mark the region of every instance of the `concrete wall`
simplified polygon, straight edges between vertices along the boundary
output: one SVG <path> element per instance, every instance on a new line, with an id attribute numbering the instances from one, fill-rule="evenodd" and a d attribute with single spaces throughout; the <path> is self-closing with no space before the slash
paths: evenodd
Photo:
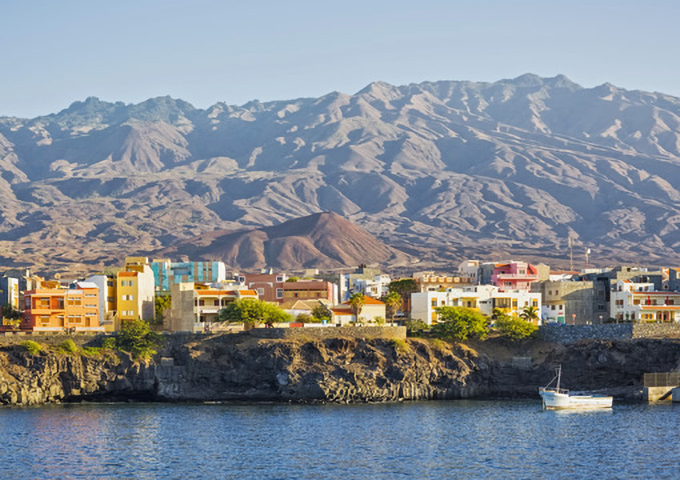
<path id="1" fill-rule="evenodd" d="M 626 340 L 644 338 L 680 338 L 680 324 L 603 324 L 601 325 L 546 325 L 539 327 L 539 337 L 543 340 L 551 342 L 564 344 L 593 339 L 600 340 Z"/>

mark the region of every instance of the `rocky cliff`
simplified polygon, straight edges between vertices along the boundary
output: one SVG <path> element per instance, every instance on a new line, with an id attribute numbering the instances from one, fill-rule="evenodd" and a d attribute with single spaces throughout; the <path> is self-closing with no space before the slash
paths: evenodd
<path id="1" fill-rule="evenodd" d="M 87 400 L 233 401 L 322 402 L 376 402 L 406 400 L 505 397 L 536 398 L 536 388 L 550 381 L 555 365 L 563 365 L 563 379 L 569 388 L 588 390 L 597 389 L 628 399 L 639 398 L 643 373 L 676 370 L 680 365 L 680 340 L 592 341 L 567 346 L 538 342 L 513 344 L 498 340 L 468 346 L 416 339 L 397 341 L 381 339 L 265 340 L 234 334 L 209 337 L 171 337 L 153 363 L 133 362 L 126 354 L 92 357 L 59 354 L 53 349 L 46 349 L 38 355 L 31 355 L 20 345 L 0 347 L 0 404 L 24 405 Z"/>

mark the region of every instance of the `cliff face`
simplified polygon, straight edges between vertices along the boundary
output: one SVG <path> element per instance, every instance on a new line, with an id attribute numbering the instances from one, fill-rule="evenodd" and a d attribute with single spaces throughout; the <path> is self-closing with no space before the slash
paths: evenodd
<path id="1" fill-rule="evenodd" d="M 170 338 L 155 362 L 147 364 L 133 362 L 126 354 L 104 357 L 69 356 L 48 351 L 33 357 L 20 346 L 0 348 L 0 404 L 27 405 L 66 401 L 128 399 L 176 401 L 374 402 L 404 400 L 503 397 L 536 397 L 536 389 L 550 381 L 556 364 L 562 364 L 564 386 L 576 390 L 597 389 L 630 399 L 640 396 L 642 373 L 670 371 L 680 367 L 680 342 L 668 340 L 642 340 L 622 342 L 585 342 L 568 346 L 541 343 L 509 344 L 501 342 L 488 342 L 472 347 L 420 340 L 402 342 L 380 339 L 368 340 L 341 338 L 322 340 L 261 340 L 239 335 L 225 335 L 199 340 Z"/>

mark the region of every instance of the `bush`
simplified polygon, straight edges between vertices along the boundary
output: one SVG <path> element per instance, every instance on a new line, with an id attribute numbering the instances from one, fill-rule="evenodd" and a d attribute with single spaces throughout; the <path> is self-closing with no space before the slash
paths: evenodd
<path id="1" fill-rule="evenodd" d="M 406 327 L 408 336 L 414 337 L 419 336 L 423 332 L 429 328 L 427 324 L 423 321 L 418 319 L 410 319 L 405 322 Z"/>
<path id="2" fill-rule="evenodd" d="M 409 349 L 409 345 L 408 344 L 405 340 L 399 339 L 393 339 L 392 342 L 394 347 L 396 351 L 403 354 L 408 353 Z"/>
<path id="3" fill-rule="evenodd" d="M 497 319 L 496 325 L 501 335 L 512 340 L 519 340 L 531 337 L 538 329 L 538 327 L 532 323 L 517 317 L 512 317 L 504 316 Z"/>
<path id="4" fill-rule="evenodd" d="M 475 336 L 483 340 L 488 335 L 488 321 L 486 317 L 478 311 L 471 309 L 460 307 L 440 307 L 436 309 L 439 317 L 438 323 L 432 327 L 432 332 L 437 338 L 464 341 L 471 337 Z"/>
<path id="5" fill-rule="evenodd" d="M 443 340 L 436 338 L 430 340 L 430 342 L 433 348 L 439 351 L 443 352 L 447 350 L 447 345 Z"/>
<path id="6" fill-rule="evenodd" d="M 316 318 L 309 314 L 305 313 L 300 313 L 296 318 L 296 322 L 303 323 L 303 324 L 310 323 L 322 323 L 322 320 Z"/>
<path id="7" fill-rule="evenodd" d="M 160 335 L 152 331 L 148 323 L 140 319 L 131 321 L 123 321 L 120 332 L 115 338 L 105 340 L 104 344 L 111 346 L 109 340 L 113 340 L 116 349 L 133 354 L 133 358 L 140 360 L 148 360 L 157 353 L 156 348 L 160 345 L 162 338 Z"/>
<path id="8" fill-rule="evenodd" d="M 258 299 L 250 298 L 243 299 L 239 299 L 231 303 L 224 309 L 220 311 L 219 321 L 224 322 L 234 322 L 243 323 L 246 328 L 252 328 L 260 323 L 264 323 L 271 326 L 275 323 L 291 322 L 292 316 L 276 305 Z"/>
<path id="9" fill-rule="evenodd" d="M 92 347 L 82 347 L 81 352 L 82 355 L 88 357 L 95 357 L 100 356 L 104 353 L 102 348 Z"/>
<path id="10" fill-rule="evenodd" d="M 27 340 L 23 342 L 22 341 L 21 346 L 25 347 L 29 354 L 33 356 L 37 356 L 38 355 L 44 350 L 44 346 L 34 341 L 30 340 Z"/>
<path id="11" fill-rule="evenodd" d="M 79 349 L 73 340 L 68 339 L 63 342 L 57 345 L 57 349 L 60 353 L 65 354 L 69 354 L 74 355 L 79 353 Z"/>
<path id="12" fill-rule="evenodd" d="M 373 320 L 374 323 L 378 326 L 384 326 L 386 322 L 386 321 L 384 317 L 375 317 Z"/>

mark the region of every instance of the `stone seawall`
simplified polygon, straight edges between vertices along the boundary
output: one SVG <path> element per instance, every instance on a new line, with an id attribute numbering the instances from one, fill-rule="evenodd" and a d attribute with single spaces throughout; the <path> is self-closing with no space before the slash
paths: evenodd
<path id="1" fill-rule="evenodd" d="M 609 341 L 651 338 L 680 338 L 680 324 L 601 324 L 599 325 L 544 325 L 539 328 L 539 336 L 542 340 L 555 343 L 566 344 L 584 340 L 605 340 Z"/>

